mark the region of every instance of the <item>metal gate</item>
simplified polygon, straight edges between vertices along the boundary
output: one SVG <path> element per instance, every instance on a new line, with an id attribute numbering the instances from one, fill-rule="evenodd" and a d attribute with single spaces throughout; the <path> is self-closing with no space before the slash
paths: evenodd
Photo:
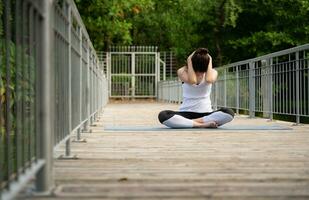
<path id="1" fill-rule="evenodd" d="M 143 98 L 149 98 L 157 96 L 157 84 L 160 79 L 159 76 L 159 69 L 161 60 L 160 59 L 159 52 L 157 52 L 157 47 L 131 46 L 121 47 L 111 47 L 109 52 L 107 52 L 107 68 L 109 83 L 109 97 L 120 97 Z"/>

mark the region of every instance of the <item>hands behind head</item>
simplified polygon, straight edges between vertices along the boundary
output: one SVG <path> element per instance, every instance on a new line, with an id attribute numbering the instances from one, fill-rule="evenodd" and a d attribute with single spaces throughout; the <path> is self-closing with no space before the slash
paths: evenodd
<path id="1" fill-rule="evenodd" d="M 194 55 L 195 51 L 194 51 L 188 56 L 187 61 L 187 63 L 192 61 L 192 56 Z M 211 63 L 212 59 L 212 58 L 210 54 L 208 52 L 208 55 Z"/>
<path id="2" fill-rule="evenodd" d="M 191 59 L 195 52 L 194 50 L 188 57 L 187 59 L 187 63 L 191 62 L 192 60 Z"/>
<path id="3" fill-rule="evenodd" d="M 212 58 L 210 54 L 208 53 L 209 58 L 209 62 L 213 61 L 212 60 Z"/>

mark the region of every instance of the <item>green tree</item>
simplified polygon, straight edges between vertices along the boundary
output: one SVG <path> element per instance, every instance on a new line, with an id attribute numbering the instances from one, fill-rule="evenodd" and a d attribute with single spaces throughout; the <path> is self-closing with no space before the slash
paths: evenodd
<path id="1" fill-rule="evenodd" d="M 83 18 L 95 47 L 98 50 L 105 50 L 110 45 L 152 45 L 159 46 L 159 50 L 167 50 L 171 49 L 176 52 L 180 61 L 183 63 L 187 55 L 197 47 L 208 47 L 215 61 L 216 66 L 239 60 L 245 59 L 276 51 L 306 43 L 309 41 L 309 4 L 308 0 L 219 0 L 215 1 L 211 0 L 167 0 L 163 1 L 159 0 L 92 0 L 88 1 L 76 0 L 80 12 Z"/>
<path id="2" fill-rule="evenodd" d="M 239 16 L 235 28 L 231 29 L 227 29 L 225 34 L 229 39 L 225 42 L 226 51 L 230 53 L 230 57 L 228 61 L 233 61 L 245 59 L 288 48 L 303 44 L 308 43 L 309 39 L 309 2 L 306 0 L 256 0 L 246 1 L 244 0 L 241 2 L 243 11 Z"/>
<path id="3" fill-rule="evenodd" d="M 149 0 L 91 0 L 87 1 L 81 0 L 75 0 L 77 5 L 80 13 L 86 26 L 94 46 L 98 50 L 106 50 L 109 45 L 115 45 L 119 44 L 124 45 L 128 45 L 132 43 L 132 38 L 130 32 L 132 25 L 127 19 L 133 17 L 131 16 L 137 15 L 145 9 L 152 6 L 152 2 Z"/>

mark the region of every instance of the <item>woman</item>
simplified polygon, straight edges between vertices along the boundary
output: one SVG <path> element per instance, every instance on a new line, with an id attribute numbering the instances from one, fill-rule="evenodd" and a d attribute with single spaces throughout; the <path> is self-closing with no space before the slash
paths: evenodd
<path id="1" fill-rule="evenodd" d="M 217 80 L 218 73 L 212 66 L 212 58 L 206 48 L 199 48 L 187 58 L 187 66 L 180 68 L 177 72 L 179 78 L 182 82 L 183 94 L 183 101 L 180 107 L 180 111 L 165 110 L 160 112 L 158 118 L 161 123 L 171 128 L 215 128 L 233 120 L 234 116 L 234 112 L 230 109 L 224 108 L 214 111 L 212 109 L 210 97 L 212 84 Z"/>

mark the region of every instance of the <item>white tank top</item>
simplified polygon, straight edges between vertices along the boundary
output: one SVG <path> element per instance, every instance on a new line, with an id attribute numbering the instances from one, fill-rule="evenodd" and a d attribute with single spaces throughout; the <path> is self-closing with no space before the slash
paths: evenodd
<path id="1" fill-rule="evenodd" d="M 187 83 L 183 83 L 182 85 L 183 93 L 183 101 L 180 107 L 180 111 L 186 111 L 202 113 L 205 112 L 212 112 L 211 100 L 210 97 L 212 84 L 207 83 L 204 78 L 203 80 L 200 84 L 196 85 L 191 85 Z"/>

